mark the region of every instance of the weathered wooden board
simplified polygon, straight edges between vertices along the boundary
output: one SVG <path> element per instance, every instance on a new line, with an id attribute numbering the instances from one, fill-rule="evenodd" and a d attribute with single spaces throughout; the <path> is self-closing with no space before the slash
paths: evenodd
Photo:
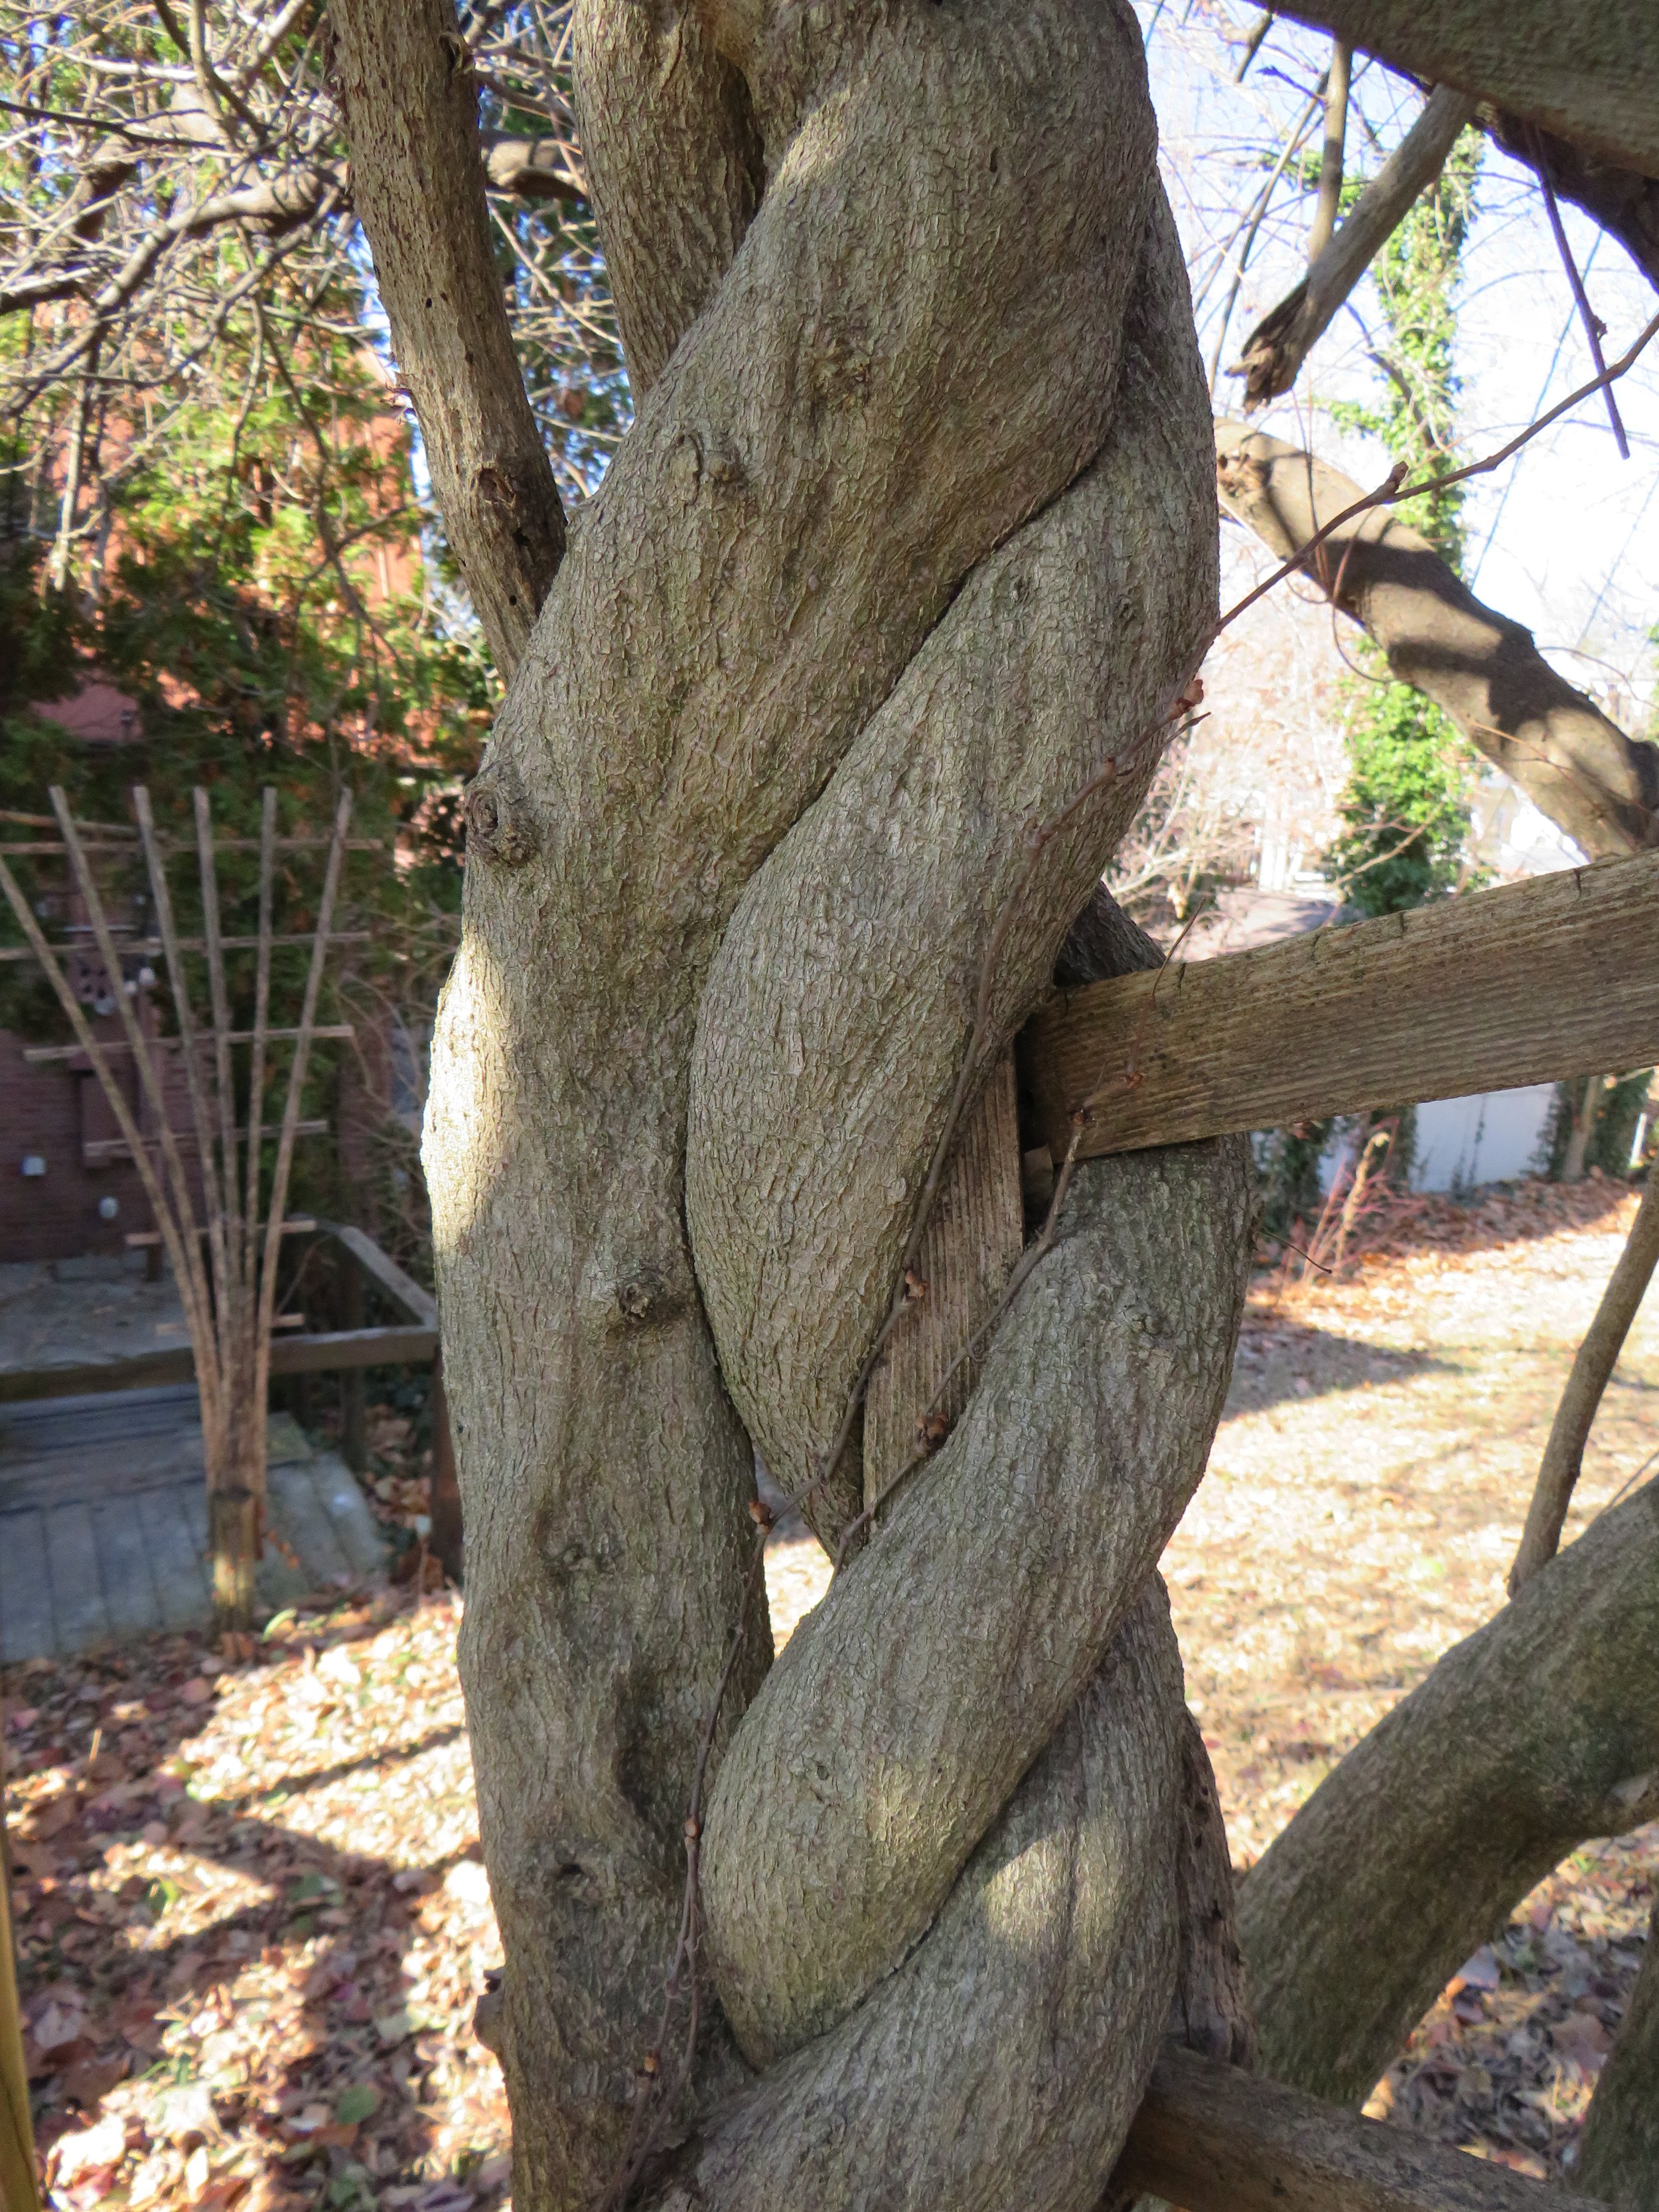
<path id="1" fill-rule="evenodd" d="M 1557 873 L 1245 952 L 1128 975 L 1060 994 L 1030 1024 L 1020 1042 L 1022 1075 L 1037 1109 L 1041 1133 L 1057 1159 L 1069 1140 L 1073 1109 L 1086 1105 L 1091 1117 L 1079 1152 L 1085 1158 L 1355 1111 L 1527 1085 L 1578 1074 L 1627 1071 L 1659 1063 L 1659 851 Z"/>
<path id="2" fill-rule="evenodd" d="M 0 1403 L 173 1384 L 194 1379 L 194 1353 L 185 1346 L 72 1365 L 55 1365 L 29 1369 L 0 1368 Z M 274 1376 L 430 1362 L 439 1346 L 436 1327 L 411 1325 L 275 1338 L 271 1344 L 270 1372 Z"/>
<path id="3" fill-rule="evenodd" d="M 82 1503 L 49 1508 L 43 1515 L 54 1621 L 61 1649 L 73 1650 L 106 1641 L 110 1634 L 90 1507 Z"/>
<path id="4" fill-rule="evenodd" d="M 129 1497 L 91 1507 L 100 1571 L 111 1634 L 118 1641 L 149 1633 L 161 1626 L 161 1610 L 139 1520 Z"/>
<path id="5" fill-rule="evenodd" d="M 43 1521 L 39 1512 L 7 1516 L 0 1523 L 0 1661 L 9 1664 L 33 1656 L 49 1655 L 56 1650 Z"/>
<path id="6" fill-rule="evenodd" d="M 863 1438 L 865 1504 L 871 1507 L 918 1449 L 918 1424 L 931 1413 L 939 1413 L 947 1431 L 965 1404 L 977 1374 L 977 1361 L 969 1360 L 951 1376 L 958 1355 L 990 1315 L 1020 1255 L 1024 1229 L 1015 1073 L 1012 1054 L 1000 1061 L 963 1126 L 918 1254 L 915 1273 L 927 1284 L 927 1292 L 900 1322 L 872 1377 L 865 1402 Z"/>
<path id="7" fill-rule="evenodd" d="M 436 1301 L 362 1231 L 350 1224 L 326 1224 L 327 1229 L 410 1321 L 434 1328 L 439 1325 Z"/>
<path id="8" fill-rule="evenodd" d="M 185 1510 L 185 1496 L 200 1492 L 199 1483 L 167 1490 L 143 1492 L 133 1502 L 151 1566 L 163 1626 L 178 1630 L 198 1625 L 210 1613 L 210 1596 L 200 1547 L 191 1529 Z"/>
<path id="9" fill-rule="evenodd" d="M 1197 2212 L 1542 2212 L 1569 2203 L 1565 2192 L 1466 2154 L 1185 2051 L 1168 2047 L 1160 2057 L 1114 2177 L 1109 2201 L 1146 2191 Z M 1574 2212 L 1607 2212 L 1595 2200 L 1573 2196 Z"/>

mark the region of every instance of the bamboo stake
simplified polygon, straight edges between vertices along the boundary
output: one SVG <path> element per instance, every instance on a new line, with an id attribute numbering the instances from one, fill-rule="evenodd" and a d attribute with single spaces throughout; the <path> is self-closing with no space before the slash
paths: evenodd
<path id="1" fill-rule="evenodd" d="M 160 939 L 145 938 L 127 939 L 121 949 L 129 955 L 153 954 L 165 950 Z M 227 951 L 254 950 L 258 945 L 258 937 L 232 935 L 221 937 L 222 948 Z M 310 931 L 272 939 L 273 945 L 286 946 L 311 945 L 313 935 Z M 373 933 L 363 931 L 331 933 L 331 943 L 368 942 Z M 0 962 L 15 962 L 32 957 L 24 947 L 0 946 Z M 205 950 L 204 939 L 183 938 L 178 941 L 180 951 L 200 953 Z M 64 941 L 56 949 L 71 951 L 81 949 L 72 942 Z M 52 851 L 62 849 L 54 844 Z"/>
<path id="2" fill-rule="evenodd" d="M 239 1232 L 240 1178 L 236 1139 L 234 1072 L 228 1040 L 232 1024 L 221 938 L 221 921 L 209 794 L 204 787 L 195 787 L 192 796 L 213 1031 L 227 1260 L 227 1283 L 234 1299 L 241 1280 L 242 1241 Z"/>
<path id="3" fill-rule="evenodd" d="M 224 1255 L 224 1284 L 217 1316 L 227 1404 L 227 1454 L 210 1501 L 215 1611 L 222 1623 L 240 1629 L 252 1625 L 255 1602 L 254 1574 L 263 1547 L 266 1448 L 264 1395 L 257 1342 L 258 1319 L 256 1292 L 249 1273 L 249 1250 L 239 1215 L 241 1178 L 237 1141 L 234 1072 L 230 1042 L 232 1022 L 222 943 L 222 925 L 210 801 L 205 788 L 195 787 L 192 800 L 212 1029 L 214 1080 L 218 1121 L 220 1233 Z M 211 1146 L 204 1129 L 200 1148 L 206 1158 Z"/>
<path id="4" fill-rule="evenodd" d="M 281 1232 L 302 1091 L 331 921 L 347 841 L 352 804 L 350 791 L 343 792 L 337 805 L 299 1028 L 290 1069 L 282 1127 L 267 1207 L 267 1231 L 259 1290 L 259 1322 L 257 1337 L 257 1392 L 261 1405 L 268 1386 L 270 1349 Z"/>
<path id="5" fill-rule="evenodd" d="M 255 1279 L 258 1218 L 258 1167 L 261 1141 L 261 1121 L 266 1058 L 271 951 L 276 797 L 275 787 L 267 786 L 262 795 L 261 838 L 254 1029 L 250 1064 L 246 1124 L 247 1177 L 246 1207 L 246 1269 L 250 1283 Z"/>
<path id="6" fill-rule="evenodd" d="M 86 902 L 95 945 L 113 987 L 115 1004 L 158 1128 L 156 1138 L 174 1194 L 179 1219 L 194 1227 L 195 1215 L 188 1176 L 172 1128 L 157 1057 L 149 1051 L 130 999 L 122 986 L 120 961 L 98 886 L 70 812 L 66 794 L 62 787 L 51 787 L 48 793 L 64 833 L 64 844 L 78 889 Z M 191 1286 L 200 1312 L 204 1348 L 212 1353 L 211 1304 L 191 1239 L 188 1244 L 195 1266 Z M 112 1104 L 119 1091 L 106 1057 L 94 1042 L 93 1048 L 104 1090 Z M 216 1403 L 221 1386 L 216 1367 L 209 1376 Z"/>
<path id="7" fill-rule="evenodd" d="M 1507 1581 L 1511 1598 L 1555 1556 L 1595 1418 L 1629 1331 L 1659 1261 L 1659 1168 L 1651 1170 L 1636 1218 L 1589 1328 L 1579 1346 L 1547 1440 L 1522 1538 Z"/>
<path id="8" fill-rule="evenodd" d="M 201 1164 L 210 1261 L 219 1300 L 223 1303 L 225 1283 L 222 1212 L 211 1140 L 211 1125 L 203 1090 L 193 1012 L 176 927 L 163 854 L 155 830 L 148 789 L 135 786 L 132 797 L 167 963 L 192 1115 L 198 1133 L 198 1156 Z M 223 1467 L 228 1439 L 228 1413 L 215 1346 L 210 1401 L 198 1353 L 198 1386 L 201 1389 L 205 1456 L 210 1472 L 210 1488 L 215 1487 L 212 1469 Z M 189 1240 L 193 1267 L 200 1267 L 199 1244 L 193 1234 Z"/>

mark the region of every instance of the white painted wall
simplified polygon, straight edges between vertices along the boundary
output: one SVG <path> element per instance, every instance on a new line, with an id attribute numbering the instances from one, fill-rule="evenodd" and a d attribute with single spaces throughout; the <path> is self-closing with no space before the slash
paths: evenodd
<path id="1" fill-rule="evenodd" d="M 1517 1178 L 1537 1167 L 1555 1094 L 1553 1085 L 1544 1085 L 1424 1104 L 1418 1107 L 1412 1185 L 1418 1190 L 1445 1191 Z"/>

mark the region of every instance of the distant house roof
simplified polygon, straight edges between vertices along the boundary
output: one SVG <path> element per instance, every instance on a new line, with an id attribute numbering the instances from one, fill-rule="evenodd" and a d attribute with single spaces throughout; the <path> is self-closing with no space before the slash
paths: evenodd
<path id="1" fill-rule="evenodd" d="M 76 738 L 93 744 L 119 744 L 135 741 L 143 734 L 138 703 L 107 681 L 94 677 L 83 681 L 79 690 L 67 699 L 33 703 L 32 712 L 58 726 Z"/>

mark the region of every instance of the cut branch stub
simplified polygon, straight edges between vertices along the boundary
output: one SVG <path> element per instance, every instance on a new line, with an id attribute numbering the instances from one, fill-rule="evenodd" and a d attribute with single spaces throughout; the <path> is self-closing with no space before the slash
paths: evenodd
<path id="1" fill-rule="evenodd" d="M 1231 374 L 1243 374 L 1245 410 L 1251 412 L 1291 389 L 1307 355 L 1330 324 L 1394 229 L 1439 172 L 1474 111 L 1474 103 L 1465 95 L 1440 87 L 1432 94 L 1405 138 L 1364 190 L 1346 221 L 1311 257 L 1306 276 L 1258 323 L 1247 342 Z"/>

